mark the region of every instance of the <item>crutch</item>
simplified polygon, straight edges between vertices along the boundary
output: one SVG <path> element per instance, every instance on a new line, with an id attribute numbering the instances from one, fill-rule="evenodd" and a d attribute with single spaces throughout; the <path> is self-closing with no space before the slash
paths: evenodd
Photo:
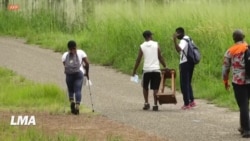
<path id="1" fill-rule="evenodd" d="M 87 80 L 88 85 L 89 89 L 90 97 L 92 108 L 92 112 L 94 112 L 94 108 L 93 104 L 91 91 L 90 86 L 90 80 Z"/>

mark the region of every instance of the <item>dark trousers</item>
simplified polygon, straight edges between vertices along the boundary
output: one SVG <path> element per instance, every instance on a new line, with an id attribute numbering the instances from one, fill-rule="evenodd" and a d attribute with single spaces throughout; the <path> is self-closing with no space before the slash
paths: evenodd
<path id="1" fill-rule="evenodd" d="M 233 83 L 232 85 L 233 85 L 234 92 L 236 101 L 237 101 L 238 106 L 240 110 L 240 124 L 241 128 L 245 131 L 250 131 L 249 110 L 249 106 L 250 90 L 250 84 L 244 85 L 238 85 Z"/>
<path id="2" fill-rule="evenodd" d="M 189 105 L 189 103 L 194 101 L 194 99 L 192 87 L 191 83 L 194 69 L 194 64 L 187 62 L 180 64 L 180 79 L 181 91 L 183 95 L 183 99 L 184 103 L 185 106 Z"/>
<path id="3" fill-rule="evenodd" d="M 68 89 L 69 100 L 71 101 L 74 100 L 74 95 L 75 97 L 75 102 L 79 104 L 80 104 L 82 96 L 81 92 L 82 88 L 83 80 L 83 76 L 84 76 L 82 72 L 76 72 L 78 73 L 70 74 L 66 74 L 66 82 Z"/>

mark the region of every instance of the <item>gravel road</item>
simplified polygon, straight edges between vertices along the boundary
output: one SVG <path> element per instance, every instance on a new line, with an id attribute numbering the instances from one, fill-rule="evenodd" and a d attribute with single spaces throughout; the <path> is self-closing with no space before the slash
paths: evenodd
<path id="1" fill-rule="evenodd" d="M 243 141 L 247 139 L 242 139 L 237 130 L 239 122 L 238 112 L 232 112 L 225 108 L 219 108 L 211 104 L 207 104 L 207 101 L 203 100 L 196 100 L 198 106 L 191 110 L 184 111 L 179 108 L 183 105 L 181 93 L 177 93 L 178 103 L 175 105 L 160 105 L 158 113 L 151 110 L 147 111 L 142 111 L 143 101 L 143 97 L 140 85 L 135 83 L 130 82 L 130 76 L 105 67 L 91 64 L 90 67 L 90 78 L 93 84 L 91 88 L 94 102 L 95 111 L 100 113 L 115 121 L 122 122 L 132 126 L 138 129 L 143 130 L 150 134 L 154 134 L 172 141 Z M 29 79 L 37 82 L 48 83 L 54 83 L 66 90 L 65 79 L 63 71 L 63 67 L 61 61 L 61 54 L 47 49 L 42 49 L 35 45 L 29 45 L 25 44 L 25 40 L 7 37 L 0 37 L 0 66 L 8 68 Z M 88 89 L 84 87 L 83 94 L 83 103 L 91 108 Z M 153 101 L 152 91 L 149 98 L 152 104 Z"/>

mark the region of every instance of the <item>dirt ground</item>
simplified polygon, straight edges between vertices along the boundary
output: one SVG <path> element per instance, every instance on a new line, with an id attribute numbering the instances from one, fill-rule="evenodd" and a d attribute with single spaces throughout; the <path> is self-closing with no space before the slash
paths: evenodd
<path id="1" fill-rule="evenodd" d="M 51 136 L 56 135 L 60 133 L 64 133 L 66 135 L 73 135 L 79 139 L 77 140 L 98 141 L 107 141 L 111 140 L 124 141 L 168 141 L 165 139 L 163 139 L 152 134 L 152 135 L 140 130 L 124 124 L 117 122 L 106 117 L 101 115 L 82 114 L 78 115 L 71 115 L 70 113 L 66 114 L 60 114 L 38 113 L 22 113 L 22 115 L 30 115 L 28 116 L 35 115 L 36 125 L 34 126 L 22 126 L 25 128 L 34 127 L 38 129 L 43 131 L 47 135 Z M 1 112 L 0 119 L 4 120 L 0 120 L 6 123 L 10 123 L 11 116 L 18 116 L 17 112 L 8 112 L 4 111 L 6 112 Z"/>

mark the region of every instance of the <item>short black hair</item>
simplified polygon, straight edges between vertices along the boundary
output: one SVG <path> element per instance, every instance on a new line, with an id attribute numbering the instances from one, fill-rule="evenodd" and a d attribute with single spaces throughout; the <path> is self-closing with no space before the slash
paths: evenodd
<path id="1" fill-rule="evenodd" d="M 185 31 L 183 27 L 178 27 L 177 29 L 176 27 L 176 32 L 179 33 L 185 34 Z"/>
<path id="2" fill-rule="evenodd" d="M 67 45 L 69 50 L 70 49 L 76 48 L 76 42 L 74 40 L 70 40 Z"/>
<path id="3" fill-rule="evenodd" d="M 233 40 L 236 42 L 243 41 L 245 37 L 245 36 L 242 30 L 240 29 L 236 29 L 233 33 Z"/>
<path id="4" fill-rule="evenodd" d="M 146 40 L 147 39 L 152 36 L 153 33 L 149 30 L 147 30 L 143 32 L 143 36 Z"/>

